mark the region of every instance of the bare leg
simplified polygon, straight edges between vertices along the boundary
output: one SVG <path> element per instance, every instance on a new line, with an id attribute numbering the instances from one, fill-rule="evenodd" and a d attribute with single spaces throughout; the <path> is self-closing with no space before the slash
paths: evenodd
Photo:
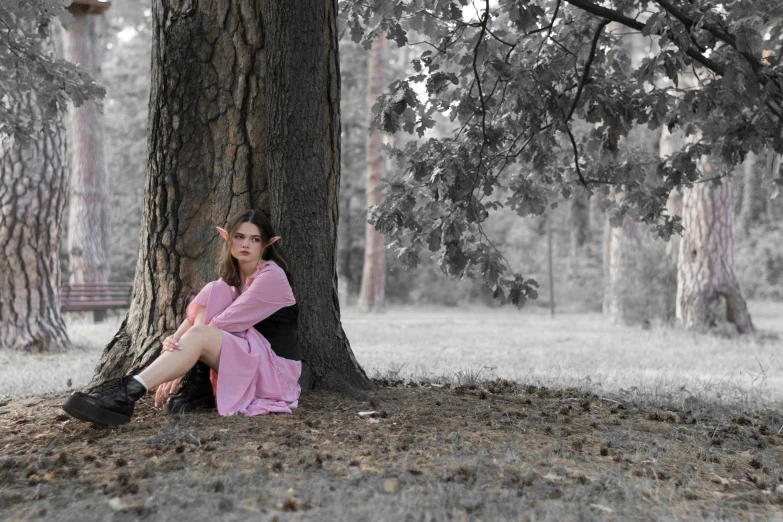
<path id="1" fill-rule="evenodd" d="M 222 345 L 223 332 L 217 328 L 202 324 L 194 324 L 179 341 L 180 350 L 164 352 L 151 364 L 139 374 L 146 384 L 149 390 L 155 389 L 159 385 L 173 380 L 182 376 L 193 367 L 197 361 L 201 360 L 216 371 L 218 370 L 220 350 Z M 200 316 L 203 320 L 203 308 Z"/>

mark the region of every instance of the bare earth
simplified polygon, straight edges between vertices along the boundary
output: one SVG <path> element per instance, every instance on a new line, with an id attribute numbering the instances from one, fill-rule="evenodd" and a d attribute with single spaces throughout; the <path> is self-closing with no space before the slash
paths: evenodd
<path id="1" fill-rule="evenodd" d="M 0 351 L 0 520 L 150 520 L 195 522 L 202 520 L 664 520 L 783 520 L 783 366 L 779 360 L 782 304 L 750 303 L 759 335 L 744 337 L 727 333 L 700 335 L 657 324 L 648 329 L 612 326 L 598 315 L 561 314 L 553 319 L 535 310 L 465 308 L 395 309 L 373 317 L 346 310 L 343 324 L 358 360 L 378 382 L 379 390 L 359 400 L 321 392 L 305 395 L 294 415 L 219 418 L 215 412 L 169 417 L 152 408 L 149 397 L 142 400 L 131 425 L 115 428 L 95 428 L 67 417 L 60 408 L 68 390 L 86 385 L 103 348 L 119 327 L 120 316 L 100 325 L 71 319 L 68 332 L 78 349 L 64 354 L 31 356 Z M 376 411 L 370 420 L 359 418 L 359 411 Z"/>
<path id="2" fill-rule="evenodd" d="M 783 519 L 783 497 L 776 490 L 783 481 L 783 419 L 779 413 L 764 412 L 751 415 L 690 400 L 684 409 L 662 410 L 605 398 L 571 389 L 524 387 L 498 379 L 480 385 L 438 386 L 386 382 L 374 393 L 361 400 L 325 393 L 306 394 L 294 415 L 219 418 L 214 412 L 168 417 L 151 407 L 150 396 L 142 400 L 131 424 L 117 428 L 97 428 L 69 418 L 59 408 L 66 394 L 7 399 L 0 408 L 3 456 L 0 460 L 0 520 L 119 520 L 568 520 Z M 376 410 L 373 420 L 359 419 L 358 411 Z"/>

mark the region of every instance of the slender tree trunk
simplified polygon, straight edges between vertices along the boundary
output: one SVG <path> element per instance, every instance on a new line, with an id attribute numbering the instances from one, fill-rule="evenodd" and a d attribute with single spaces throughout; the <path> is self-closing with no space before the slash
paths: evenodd
<path id="1" fill-rule="evenodd" d="M 662 129 L 659 144 L 659 157 L 663 159 L 682 149 L 685 144 L 685 139 L 683 134 L 679 131 L 673 134 L 664 126 Z M 667 201 L 666 207 L 668 215 L 682 217 L 682 191 L 678 189 L 671 192 Z M 679 246 L 679 238 L 673 237 L 666 243 L 666 255 L 668 266 L 676 268 L 678 262 Z"/>
<path id="2" fill-rule="evenodd" d="M 220 239 L 213 227 L 225 224 L 230 215 L 254 205 L 269 211 L 292 263 L 295 293 L 301 309 L 300 337 L 309 367 L 302 384 L 345 390 L 372 386 L 353 356 L 340 324 L 335 272 L 335 249 L 339 176 L 339 71 L 335 19 L 336 6 L 331 1 L 309 2 L 296 13 L 290 12 L 301 3 L 287 2 L 285 14 L 281 2 L 248 2 L 241 0 L 196 0 L 186 3 L 170 0 L 157 0 L 152 4 L 153 34 L 147 177 L 142 228 L 132 304 L 124 324 L 104 352 L 92 384 L 142 369 L 160 352 L 160 338 L 174 330 L 183 317 L 186 304 L 205 283 L 216 278 Z"/>
<path id="3" fill-rule="evenodd" d="M 621 226 L 612 228 L 609 232 L 607 282 L 606 313 L 611 321 L 616 324 L 633 321 L 635 312 L 632 302 L 635 292 L 643 291 L 639 284 L 638 253 L 640 242 L 637 236 L 635 224 L 631 218 L 626 216 Z"/>
<path id="4" fill-rule="evenodd" d="M 373 387 L 353 355 L 341 325 L 337 289 L 336 254 L 340 169 L 340 79 L 336 0 L 311 0 L 296 2 L 278 0 L 265 3 L 266 55 L 267 121 L 269 149 L 267 160 L 272 212 L 275 225 L 284 240 L 294 262 L 295 289 L 301 304 L 300 336 L 306 359 L 306 370 L 302 379 L 304 386 L 350 392 L 369 389 Z"/>
<path id="5" fill-rule="evenodd" d="M 71 347 L 61 314 L 58 293 L 60 274 L 59 254 L 64 202 L 67 184 L 65 133 L 60 123 L 44 128 L 28 143 L 0 139 L 0 348 L 32 352 L 62 352 Z M 33 96 L 18 96 L 11 102 L 26 104 L 31 117 L 36 118 L 39 112 Z"/>
<path id="6" fill-rule="evenodd" d="M 765 164 L 765 172 L 769 180 L 780 180 L 781 178 L 780 173 L 781 159 L 783 159 L 783 155 L 776 153 L 773 149 L 768 149 L 766 153 Z M 779 207 L 781 198 L 770 199 L 769 196 L 766 196 L 766 202 L 767 218 L 771 223 L 775 223 L 779 220 L 779 216 L 775 211 L 777 206 Z"/>
<path id="7" fill-rule="evenodd" d="M 568 224 L 569 234 L 569 272 L 572 277 L 578 276 L 578 268 L 583 245 L 589 240 L 590 234 L 590 211 L 589 196 L 585 193 L 577 192 L 571 195 L 569 202 Z"/>
<path id="8" fill-rule="evenodd" d="M 724 178 L 720 183 L 699 183 L 683 190 L 683 225 L 685 229 L 680 241 L 676 311 L 677 320 L 689 328 L 702 328 L 710 326 L 716 319 L 711 309 L 721 298 L 725 299 L 727 320 L 734 324 L 739 332 L 746 333 L 754 332 L 752 322 L 733 270 L 733 216 L 731 183 Z M 709 175 L 711 168 L 707 157 L 703 157 L 701 161 L 705 175 Z"/>
<path id="9" fill-rule="evenodd" d="M 602 251 L 602 280 L 603 284 L 602 307 L 602 313 L 608 316 L 610 311 L 610 304 L 611 284 L 610 280 L 611 246 L 611 242 L 612 228 L 608 218 L 604 215 L 603 220 Z"/>
<path id="10" fill-rule="evenodd" d="M 739 215 L 737 219 L 737 229 L 740 234 L 745 235 L 749 233 L 750 229 L 764 217 L 766 199 L 762 187 L 762 180 L 763 170 L 760 162 L 755 154 L 749 153 L 742 165 L 743 184 L 742 198 Z"/>
<path id="11" fill-rule="evenodd" d="M 365 224 L 365 237 L 364 260 L 362 282 L 358 304 L 361 311 L 371 312 L 380 310 L 383 305 L 385 290 L 385 247 L 382 235 L 369 223 Z M 375 190 L 384 174 L 385 161 L 381 153 L 382 136 L 376 129 L 367 139 L 366 146 L 367 168 L 366 188 L 367 208 L 381 203 L 382 195 Z M 368 107 L 373 105 L 376 98 L 385 90 L 387 61 L 385 35 L 383 34 L 373 43 L 369 60 L 369 77 L 367 95 Z"/>
<path id="12" fill-rule="evenodd" d="M 73 110 L 71 116 L 71 174 L 69 198 L 68 244 L 71 282 L 78 283 L 90 282 L 105 283 L 109 278 L 108 247 L 109 224 L 107 175 L 104 153 L 104 126 L 103 115 L 97 105 L 90 101 Z M 78 4 L 72 4 L 71 11 L 75 20 L 63 34 L 65 58 L 89 71 L 96 80 L 100 79 L 101 54 L 104 15 L 85 12 Z M 106 316 L 104 311 L 95 311 L 94 318 L 99 320 Z"/>

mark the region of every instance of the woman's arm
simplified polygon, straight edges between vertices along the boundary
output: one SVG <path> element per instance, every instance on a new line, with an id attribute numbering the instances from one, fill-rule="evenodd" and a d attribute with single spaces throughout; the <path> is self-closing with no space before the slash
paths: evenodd
<path id="1" fill-rule="evenodd" d="M 162 351 L 171 351 L 180 349 L 178 343 L 179 339 L 194 325 L 186 318 L 185 318 L 175 333 L 165 338 L 162 343 Z M 200 317 L 203 319 L 203 311 L 201 311 Z M 197 318 L 200 316 L 197 313 Z"/>
<path id="2" fill-rule="evenodd" d="M 271 268 L 260 272 L 245 291 L 226 309 L 211 320 L 210 325 L 231 333 L 241 332 L 253 327 L 257 323 L 268 317 L 281 308 L 292 305 L 296 303 L 292 291 L 284 273 Z"/>

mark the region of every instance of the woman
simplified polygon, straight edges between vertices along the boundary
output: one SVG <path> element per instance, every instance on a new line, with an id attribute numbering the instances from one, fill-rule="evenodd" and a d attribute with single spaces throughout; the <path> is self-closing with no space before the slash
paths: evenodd
<path id="1" fill-rule="evenodd" d="M 216 405 L 219 415 L 258 415 L 273 412 L 290 413 L 298 404 L 302 356 L 297 344 L 296 327 L 298 320 L 298 309 L 290 284 L 290 278 L 269 218 L 259 209 L 250 209 L 233 218 L 226 229 L 217 228 L 224 240 L 219 280 L 207 284 L 187 307 L 187 317 L 176 332 L 162 341 L 162 354 L 138 375 L 124 377 L 93 393 L 74 392 L 62 406 L 65 411 L 76 418 L 98 424 L 123 424 L 130 421 L 136 401 L 148 391 L 156 388 L 155 405 L 164 404 L 182 378 L 199 360 L 211 368 Z"/>

